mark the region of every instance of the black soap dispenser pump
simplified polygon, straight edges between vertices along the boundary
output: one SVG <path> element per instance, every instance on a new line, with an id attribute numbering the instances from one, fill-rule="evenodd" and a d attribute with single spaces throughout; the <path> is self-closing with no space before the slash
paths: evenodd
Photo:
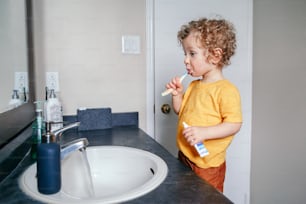
<path id="1" fill-rule="evenodd" d="M 42 138 L 42 143 L 38 145 L 37 150 L 37 177 L 38 191 L 43 194 L 53 194 L 59 192 L 61 188 L 61 170 L 60 161 L 61 163 L 60 154 L 60 145 L 56 141 L 55 136 L 51 132 L 51 123 L 47 121 L 46 126 L 46 134 Z"/>

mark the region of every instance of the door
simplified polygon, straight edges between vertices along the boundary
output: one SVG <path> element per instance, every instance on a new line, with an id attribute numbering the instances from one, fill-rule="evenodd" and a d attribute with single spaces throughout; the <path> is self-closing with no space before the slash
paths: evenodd
<path id="1" fill-rule="evenodd" d="M 155 123 L 154 132 L 155 130 L 154 138 L 172 154 L 177 157 L 176 136 L 177 117 L 171 107 L 170 111 L 162 111 L 163 106 L 171 105 L 171 95 L 165 96 L 161 96 L 161 92 L 165 89 L 165 85 L 172 77 L 182 75 L 185 71 L 185 67 L 183 62 L 184 56 L 182 49 L 179 45 L 176 36 L 182 24 L 201 17 L 214 17 L 218 15 L 233 22 L 237 31 L 237 51 L 232 60 L 232 64 L 224 70 L 225 76 L 239 88 L 242 97 L 244 124 L 240 132 L 236 136 L 228 151 L 227 158 L 227 172 L 224 189 L 225 195 L 229 197 L 234 203 L 240 203 L 244 204 L 249 203 L 250 158 L 251 116 L 251 112 L 252 74 L 252 1 L 238 0 L 233 1 L 221 0 L 182 0 L 178 1 L 168 0 L 153 0 L 154 8 L 154 35 L 154 74 L 155 78 L 154 93 L 155 112 L 154 119 Z M 186 87 L 190 81 L 195 80 L 188 76 L 183 83 Z"/>

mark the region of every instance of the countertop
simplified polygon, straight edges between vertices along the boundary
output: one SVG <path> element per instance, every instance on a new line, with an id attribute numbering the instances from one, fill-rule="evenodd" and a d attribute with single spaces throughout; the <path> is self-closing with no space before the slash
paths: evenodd
<path id="1" fill-rule="evenodd" d="M 63 142 L 70 141 L 77 138 L 86 137 L 89 142 L 89 146 L 112 145 L 125 146 L 137 148 L 145 150 L 155 154 L 162 158 L 168 164 L 168 174 L 165 180 L 158 188 L 143 196 L 127 202 L 125 203 L 165 203 L 169 204 L 174 203 L 180 203 L 184 204 L 195 203 L 207 203 L 211 204 L 226 203 L 233 203 L 221 193 L 195 175 L 191 170 L 182 164 L 163 147 L 138 127 L 130 126 L 125 127 L 115 127 L 110 129 L 78 132 L 76 129 L 67 131 L 63 137 Z M 0 186 L 0 203 L 12 204 L 19 203 L 25 204 L 30 203 L 42 203 L 34 200 L 23 193 L 18 186 L 18 179 L 24 170 L 29 166 L 34 163 L 29 156 L 29 144 L 24 147 L 25 150 L 27 147 L 27 153 L 12 172 L 1 181 Z M 2 166 L 11 162 L 3 163 L 2 161 L 1 166 Z M 24 143 L 29 143 L 29 138 Z M 10 155 L 11 159 L 15 155 Z M 0 171 L 4 171 L 2 167 Z"/>

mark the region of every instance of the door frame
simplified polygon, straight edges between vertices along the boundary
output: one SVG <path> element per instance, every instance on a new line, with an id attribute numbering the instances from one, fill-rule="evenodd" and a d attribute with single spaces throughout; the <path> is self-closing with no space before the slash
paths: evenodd
<path id="1" fill-rule="evenodd" d="M 154 73 L 154 0 L 146 0 L 146 127 L 146 133 L 156 140 L 154 128 L 155 126 L 155 97 L 154 99 L 155 91 L 154 85 L 155 80 Z"/>

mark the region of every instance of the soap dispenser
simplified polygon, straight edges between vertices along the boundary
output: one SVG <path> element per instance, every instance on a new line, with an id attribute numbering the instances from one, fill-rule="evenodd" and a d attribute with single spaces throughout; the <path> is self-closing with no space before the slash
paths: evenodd
<path id="1" fill-rule="evenodd" d="M 45 120 L 48 122 L 54 122 L 51 126 L 51 131 L 54 131 L 59 129 L 63 127 L 63 117 L 62 108 L 61 104 L 59 100 L 56 96 L 54 89 L 50 89 L 50 94 L 47 100 L 45 110 L 46 114 L 45 115 Z"/>
<path id="2" fill-rule="evenodd" d="M 38 191 L 43 194 L 53 194 L 59 192 L 61 188 L 61 170 L 60 161 L 61 163 L 60 154 L 60 145 L 56 141 L 55 135 L 51 131 L 51 123 L 47 121 L 46 126 L 46 134 L 43 135 L 42 139 L 42 143 L 37 145 L 37 177 Z"/>
<path id="3" fill-rule="evenodd" d="M 45 128 L 43 120 L 43 101 L 35 101 L 34 104 L 36 104 L 36 108 L 35 110 L 36 114 L 36 118 L 32 125 L 32 143 L 31 154 L 31 158 L 35 160 L 37 159 L 37 145 L 41 143 L 41 139 L 43 134 L 44 134 Z"/>
<path id="4" fill-rule="evenodd" d="M 13 92 L 11 100 L 9 102 L 9 107 L 10 109 L 15 108 L 21 105 L 22 104 L 22 100 L 21 102 L 18 92 L 18 90 L 13 90 Z"/>

